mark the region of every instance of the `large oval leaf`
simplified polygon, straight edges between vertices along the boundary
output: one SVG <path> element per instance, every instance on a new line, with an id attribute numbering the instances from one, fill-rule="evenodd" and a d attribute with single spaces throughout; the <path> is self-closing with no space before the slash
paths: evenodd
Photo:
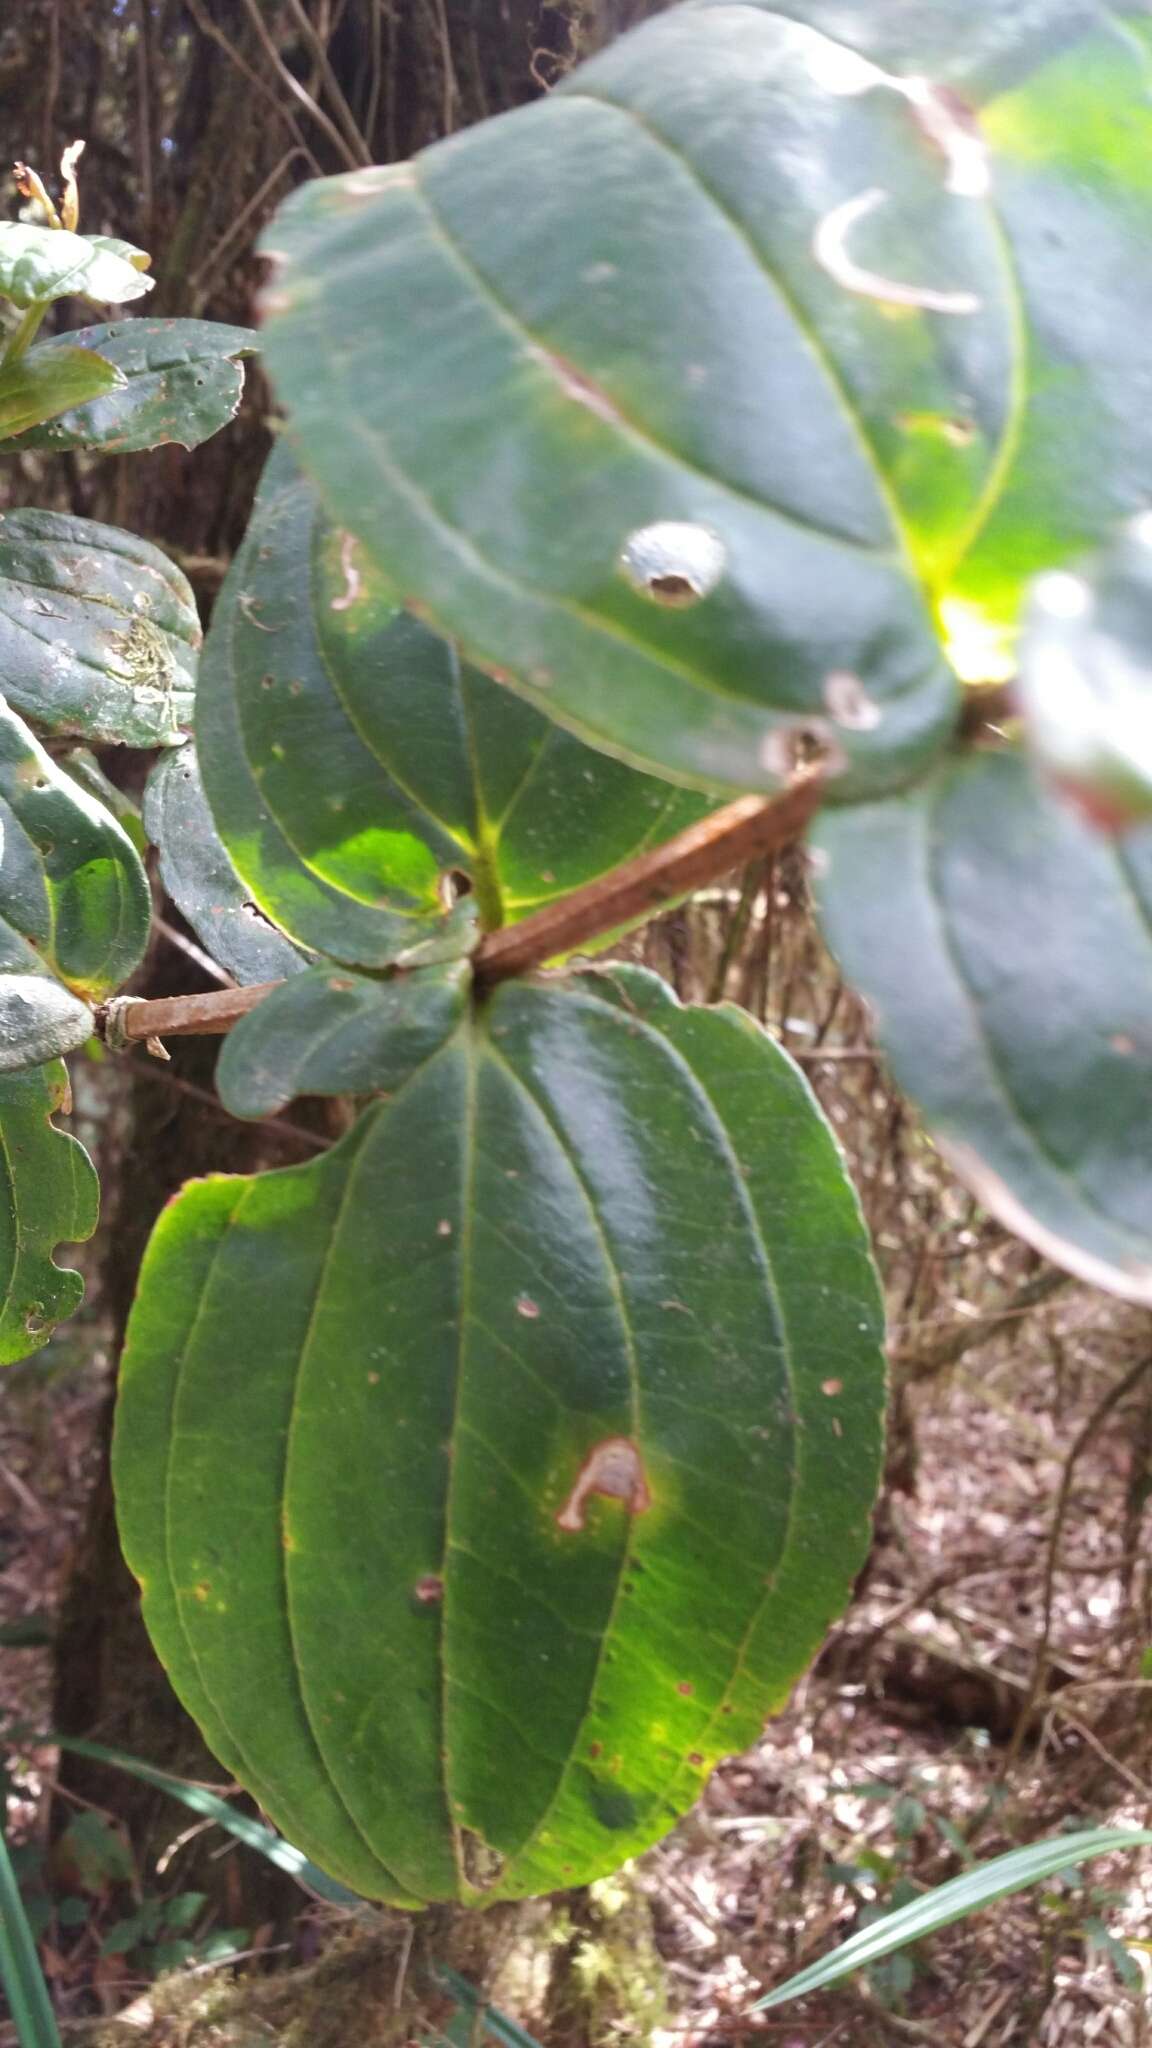
<path id="1" fill-rule="evenodd" d="M 160 549 L 119 529 L 52 511 L 19 510 L 0 515 L 0 678 L 12 705 L 51 735 L 76 734 L 97 742 L 149 747 L 177 742 L 190 724 L 201 633 L 193 594 L 183 575 Z"/>
<path id="2" fill-rule="evenodd" d="M 64 1066 L 56 1064 L 27 1073 L 0 1076 L 0 1364 L 12 1363 L 42 1348 L 56 1324 L 76 1311 L 84 1292 L 80 1274 L 56 1266 L 52 1254 L 59 1245 L 83 1241 L 91 1235 L 97 1220 L 99 1184 L 83 1146 L 53 1126 L 51 1116 L 66 1097 L 67 1079 Z"/>
<path id="3" fill-rule="evenodd" d="M 0 697 L 0 971 L 54 973 L 80 995 L 97 1002 L 117 990 L 140 962 L 147 941 L 151 908 L 147 880 L 130 838 L 102 804 L 66 774 Z"/>
<path id="4" fill-rule="evenodd" d="M 476 659 L 593 742 L 684 778 L 767 788 L 787 764 L 781 729 L 813 726 L 849 765 L 832 794 L 856 799 L 911 778 L 953 717 L 927 607 L 939 613 L 964 674 L 1004 661 L 1024 578 L 1094 542 L 1118 515 L 1147 503 L 1152 472 L 1145 336 L 1152 317 L 1152 216 L 1146 203 L 1150 26 L 1142 5 L 947 0 L 927 8 L 885 0 L 708 0 L 669 11 L 571 74 L 547 100 L 452 138 L 404 165 L 315 183 L 292 197 L 265 242 L 285 263 L 268 297 L 267 356 L 303 452 L 334 510 Z"/>
<path id="5" fill-rule="evenodd" d="M 69 231 L 16 222 L 0 222 L 0 295 L 23 309 L 74 294 L 104 303 L 128 303 L 151 290 L 155 281 L 142 274 L 150 259 L 142 252 L 108 237 L 84 237 Z"/>
<path id="6" fill-rule="evenodd" d="M 281 460 L 269 475 L 240 555 L 218 602 L 201 666 L 197 714 L 199 749 L 207 795 L 232 859 L 262 908 L 304 943 L 368 966 L 393 958 L 403 917 L 435 914 L 444 872 L 466 871 L 486 925 L 512 920 L 681 828 L 706 809 L 706 802 L 595 754 L 475 670 L 462 666 L 452 647 L 404 611 L 358 543 L 323 518 L 312 486 Z"/>
<path id="7" fill-rule="evenodd" d="M 975 755 L 958 760 L 898 802 L 824 814 L 813 833 L 822 867 L 818 887 L 821 924 L 847 978 L 868 1000 L 898 1083 L 918 1102 L 951 1161 L 988 1209 L 1057 1262 L 1098 1286 L 1152 1304 L 1152 1181 L 1148 1169 L 1149 1100 L 1152 1095 L 1152 828 L 1117 842 L 1104 839 L 1039 784 L 1029 764 L 1014 755 Z"/>
<path id="8" fill-rule="evenodd" d="M 107 365 L 113 375 L 102 396 L 79 392 L 50 423 L 21 436 L 21 448 L 95 448 L 107 453 L 139 451 L 171 443 L 193 449 L 229 422 L 237 411 L 244 385 L 243 359 L 258 348 L 258 337 L 247 329 L 210 321 L 138 319 L 87 327 L 40 343 L 23 359 L 31 374 L 52 369 L 60 355 L 82 350 Z"/>
<path id="9" fill-rule="evenodd" d="M 241 984 L 258 983 L 299 973 L 306 964 L 305 956 L 259 909 L 238 875 L 217 832 L 204 792 L 194 745 L 190 742 L 159 755 L 146 784 L 142 816 L 145 833 L 158 852 L 159 872 L 165 890 L 214 959 Z"/>
<path id="10" fill-rule="evenodd" d="M 214 1750 L 307 1854 L 362 1893 L 405 1901 L 514 1897 L 592 1878 L 659 1837 L 692 1800 L 712 1762 L 751 1740 L 817 1647 L 865 1551 L 884 1393 L 878 1296 L 858 1209 L 832 1137 L 796 1068 L 742 1013 L 681 1010 L 653 978 L 625 971 L 559 985 L 506 985 L 321 1161 L 277 1174 L 194 1183 L 165 1214 L 149 1248 L 124 1359 L 115 1455 L 122 1533 L 159 1653 Z M 236 1349 L 255 1312 L 261 1341 Z"/>
<path id="11" fill-rule="evenodd" d="M 49 357 L 38 350 L 0 369 L 0 440 L 7 441 L 78 406 L 115 390 L 124 381 L 115 366 L 85 349 L 71 345 L 71 337 L 62 337 Z"/>

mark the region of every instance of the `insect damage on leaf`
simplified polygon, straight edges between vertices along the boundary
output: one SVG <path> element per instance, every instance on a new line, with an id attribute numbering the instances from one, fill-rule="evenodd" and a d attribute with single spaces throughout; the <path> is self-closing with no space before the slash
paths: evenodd
<path id="1" fill-rule="evenodd" d="M 611 1437 L 603 1440 L 593 1448 L 582 1465 L 575 1484 L 564 1506 L 556 1516 L 557 1525 L 565 1531 L 578 1532 L 585 1528 L 585 1505 L 590 1496 L 596 1495 L 624 1501 L 632 1515 L 648 1511 L 652 1503 L 639 1452 L 629 1438 Z"/>
<path id="2" fill-rule="evenodd" d="M 725 566 L 726 552 L 722 539 L 708 528 L 685 521 L 661 521 L 635 531 L 627 541 L 620 558 L 621 569 L 636 589 L 662 605 L 685 606 L 701 601 L 717 587 Z"/>
<path id="3" fill-rule="evenodd" d="M 135 688 L 170 695 L 179 680 L 163 634 L 150 618 L 140 611 L 126 630 L 111 637 L 111 647 L 117 660 L 122 666 L 122 672 Z"/>

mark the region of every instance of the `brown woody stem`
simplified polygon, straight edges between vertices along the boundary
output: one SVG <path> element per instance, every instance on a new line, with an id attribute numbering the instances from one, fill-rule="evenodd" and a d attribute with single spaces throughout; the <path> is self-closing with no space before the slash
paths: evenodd
<path id="1" fill-rule="evenodd" d="M 664 905 L 689 894 L 725 874 L 794 840 L 806 828 L 818 805 L 825 777 L 815 766 L 799 772 L 785 789 L 771 798 L 743 797 L 684 830 L 676 837 L 512 925 L 484 934 L 472 958 L 477 981 L 481 987 L 522 975 L 607 934 L 651 916 Z M 109 1036 L 118 1044 L 177 1035 L 223 1033 L 280 984 L 270 983 L 153 1001 L 122 999 L 104 1009 L 104 1022 Z"/>

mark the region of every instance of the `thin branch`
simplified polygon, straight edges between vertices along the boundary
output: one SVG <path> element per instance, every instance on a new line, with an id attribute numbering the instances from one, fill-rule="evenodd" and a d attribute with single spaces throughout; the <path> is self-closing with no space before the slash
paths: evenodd
<path id="1" fill-rule="evenodd" d="M 289 130 L 315 176 L 323 176 L 323 167 L 309 148 L 294 115 L 260 75 L 249 66 L 241 53 L 215 21 L 204 11 L 202 0 L 184 0 L 198 29 L 222 48 L 229 60 L 268 103 L 276 115 Z"/>
<path id="2" fill-rule="evenodd" d="M 801 771 L 783 791 L 768 799 L 745 797 L 710 815 L 657 848 L 639 856 L 514 925 L 484 934 L 472 958 L 477 982 L 482 988 L 531 972 L 597 938 L 653 915 L 662 905 L 689 894 L 727 872 L 796 839 L 814 815 L 823 787 L 823 772 L 814 767 Z M 270 982 L 241 988 L 157 1000 L 115 999 L 97 1011 L 97 1029 L 115 1045 L 177 1035 L 222 1034 L 281 983 Z"/>
<path id="3" fill-rule="evenodd" d="M 1025 1282 L 1006 1304 L 995 1310 L 949 1326 L 944 1335 L 921 1347 L 897 1350 L 892 1359 L 893 1369 L 903 1385 L 916 1384 L 935 1376 L 958 1362 L 969 1351 L 989 1341 L 998 1334 L 1003 1324 L 1030 1312 L 1071 1282 L 1072 1275 L 1055 1268 L 1046 1268 Z"/>
<path id="4" fill-rule="evenodd" d="M 229 1122 L 233 1121 L 217 1096 L 174 1073 L 165 1065 L 155 1065 L 146 1060 L 135 1063 L 134 1071 L 138 1077 L 155 1082 L 204 1104 L 209 1111 Z M 254 1126 L 318 1152 L 329 1149 L 329 1140 L 286 1119 L 270 1116 L 259 1120 Z"/>
<path id="5" fill-rule="evenodd" d="M 336 117 L 351 149 L 360 152 L 363 164 L 370 164 L 372 160 L 366 137 L 360 131 L 331 64 L 326 45 L 309 16 L 301 0 L 287 0 L 290 10 L 314 55 L 319 75 L 334 107 Z"/>
<path id="6" fill-rule="evenodd" d="M 259 0 L 243 0 L 244 6 L 268 58 L 280 81 L 306 109 L 328 137 L 349 171 L 359 169 L 370 161 L 366 153 L 354 153 L 340 130 L 283 61 L 263 17 Z"/>
<path id="7" fill-rule="evenodd" d="M 484 936 L 474 961 L 478 981 L 484 986 L 527 973 L 560 955 L 571 953 L 593 939 L 650 916 L 663 905 L 687 895 L 733 869 L 769 853 L 798 837 L 813 817 L 825 782 L 820 769 L 802 770 L 782 792 L 768 799 L 744 797 L 683 831 L 671 840 L 515 924 Z"/>
<path id="8" fill-rule="evenodd" d="M 1045 1559 L 1041 1628 L 1028 1690 L 1000 1769 L 999 1781 L 1004 1782 L 1015 1763 L 1048 1680 L 1051 1661 L 1050 1647 L 1056 1580 L 1059 1571 L 1060 1549 L 1074 1474 L 1078 1461 L 1108 1416 L 1139 1383 L 1152 1367 L 1152 1357 L 1144 1356 L 1108 1389 L 1084 1422 L 1067 1453 L 1054 1506 Z"/>

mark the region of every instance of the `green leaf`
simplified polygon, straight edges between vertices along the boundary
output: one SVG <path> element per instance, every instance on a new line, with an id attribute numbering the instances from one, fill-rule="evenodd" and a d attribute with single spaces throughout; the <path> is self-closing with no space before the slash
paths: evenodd
<path id="1" fill-rule="evenodd" d="M 93 1033 L 94 1023 L 92 1010 L 58 982 L 43 974 L 0 973 L 0 1074 L 18 1071 L 53 1059 L 80 1048 Z"/>
<path id="2" fill-rule="evenodd" d="M 194 597 L 182 573 L 158 548 L 116 528 L 54 512 L 17 509 L 0 517 L 0 671 L 8 699 L 19 712 L 53 735 L 76 734 L 96 742 L 151 747 L 176 743 L 191 722 L 196 660 L 201 635 Z"/>
<path id="3" fill-rule="evenodd" d="M 235 417 L 244 386 L 243 358 L 257 351 L 259 338 L 250 330 L 209 321 L 140 319 L 88 327 L 38 344 L 23 360 L 29 368 L 51 368 L 59 354 L 77 347 L 95 353 L 116 370 L 115 388 L 105 387 L 106 394 L 78 393 L 48 426 L 36 427 L 21 438 L 21 448 L 94 448 L 106 453 L 138 451 L 172 443 L 191 449 L 207 439 Z"/>
<path id="4" fill-rule="evenodd" d="M 75 1312 L 83 1296 L 83 1280 L 77 1272 L 56 1266 L 52 1254 L 59 1245 L 79 1243 L 92 1235 L 98 1217 L 98 1182 L 85 1150 L 75 1139 L 55 1128 L 50 1118 L 66 1097 L 67 1078 L 63 1065 L 55 1064 L 0 1078 L 0 1365 L 13 1363 L 39 1350 L 48 1340 L 55 1325 Z"/>
<path id="5" fill-rule="evenodd" d="M 656 978 L 622 968 L 600 975 L 499 988 L 335 1149 L 299 1170 L 194 1183 L 164 1214 L 148 1252 L 124 1360 L 115 1459 L 122 1535 L 161 1657 L 216 1753 L 314 1860 L 362 1893 L 402 1902 L 523 1896 L 595 1877 L 658 1838 L 691 1803 L 712 1763 L 753 1739 L 822 1640 L 866 1549 L 884 1400 L 879 1301 L 858 1209 L 834 1142 L 801 1075 L 742 1012 L 682 1010 Z M 237 1372 L 237 1333 L 258 1313 L 261 1339 Z"/>
<path id="6" fill-rule="evenodd" d="M 1152 1832 L 1103 1828 L 1069 1834 L 1008 1853 L 981 1864 L 874 1923 L 756 2003 L 755 2012 L 774 2008 L 820 1989 L 1011 1894 L 1035 1884 L 1085 1858 L 1152 1843 Z"/>
<path id="7" fill-rule="evenodd" d="M 1104 839 L 1040 784 L 1028 762 L 1013 754 L 976 754 L 958 758 L 900 801 L 825 813 L 815 826 L 821 925 L 846 977 L 867 1000 L 898 1085 L 920 1104 L 941 1149 L 984 1207 L 1056 1262 L 1092 1284 L 1152 1304 L 1152 1194 L 1147 1155 L 1147 1108 L 1152 1068 L 1152 827 L 1117 842 Z"/>
<path id="8" fill-rule="evenodd" d="M 125 382 L 117 368 L 84 348 L 74 345 L 74 337 L 68 335 L 52 345 L 51 357 L 39 349 L 0 369 L 0 441 L 7 441 L 88 402 L 115 391 Z"/>
<path id="9" fill-rule="evenodd" d="M 81 1888 L 94 1894 L 103 1893 L 110 1883 L 132 1882 L 136 1874 L 132 1853 L 123 1836 L 95 1811 L 83 1811 L 73 1816 L 63 1834 L 62 1841 L 66 1856 L 75 1867 Z"/>
<path id="10" fill-rule="evenodd" d="M 1152 446 L 1145 338 L 1152 318 L 1152 228 L 1146 150 L 1152 31 L 1138 0 L 1070 9 L 1066 0 L 945 0 L 924 11 L 887 0 L 707 0 L 669 10 L 571 73 L 548 98 L 455 136 L 402 165 L 309 184 L 290 198 L 264 240 L 282 266 L 266 299 L 268 365 L 331 509 L 475 660 L 595 744 L 686 780 L 769 788 L 786 764 L 790 728 L 818 736 L 847 762 L 833 795 L 870 798 L 913 778 L 940 744 L 954 714 L 933 618 L 966 678 L 1007 673 L 1025 579 L 1075 556 L 1148 501 Z"/>
<path id="11" fill-rule="evenodd" d="M 217 1065 L 215 1079 L 220 1099 L 234 1116 L 260 1118 L 274 1113 L 300 1094 L 337 1095 L 390 1091 L 403 1083 L 413 1068 L 432 1055 L 460 1023 L 472 978 L 467 961 L 462 960 L 377 979 L 319 966 L 297 975 L 274 991 L 229 1031 Z"/>
<path id="12" fill-rule="evenodd" d="M 46 1984 L 40 1966 L 35 1943 L 11 1863 L 4 1827 L 0 1824 L 0 1981 L 21 2048 L 62 2048 Z"/>
<path id="13" fill-rule="evenodd" d="M 1040 764 L 1092 822 L 1113 831 L 1152 817 L 1152 657 L 1148 654 L 1152 626 L 1152 515 L 1145 515 L 1080 574 L 1056 570 L 1036 580 L 1022 641 L 1018 693 L 1029 741 Z"/>
<path id="14" fill-rule="evenodd" d="M 107 237 L 84 237 L 66 230 L 0 221 L 0 295 L 23 309 L 74 294 L 102 303 L 129 303 L 152 289 L 153 280 L 143 275 L 140 263 L 149 259 L 130 245 Z"/>
<path id="15" fill-rule="evenodd" d="M 244 546 L 218 602 L 201 667 L 197 712 L 199 750 L 208 797 L 228 851 L 262 909 L 304 943 L 366 966 L 383 965 L 404 944 L 402 918 L 437 913 L 442 875 L 467 873 L 485 924 L 510 922 L 667 836 L 703 813 L 707 802 L 594 754 L 481 674 L 460 664 L 453 648 L 404 611 L 356 541 L 322 518 L 313 489 L 278 455 L 266 481 Z"/>
<path id="16" fill-rule="evenodd" d="M 98 1002 L 119 988 L 142 958 L 148 934 L 151 906 L 146 877 L 130 839 L 105 808 L 59 767 L 16 714 L 0 698 L 0 973 L 53 972 L 79 995 Z"/>
<path id="17" fill-rule="evenodd" d="M 143 820 L 148 839 L 158 848 L 160 878 L 167 893 L 213 958 L 242 985 L 298 974 L 307 962 L 295 945 L 273 925 L 252 900 L 219 837 L 205 797 L 194 745 L 190 742 L 161 754 L 151 772 L 144 795 Z"/>

